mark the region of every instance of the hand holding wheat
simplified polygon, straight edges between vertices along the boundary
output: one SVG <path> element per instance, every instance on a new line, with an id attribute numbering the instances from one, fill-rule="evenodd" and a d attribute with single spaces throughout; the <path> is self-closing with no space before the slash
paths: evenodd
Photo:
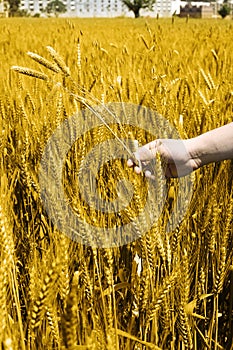
<path id="1" fill-rule="evenodd" d="M 135 158 L 141 162 L 142 168 L 138 167 L 131 158 L 128 161 L 128 167 L 134 167 L 135 172 L 139 174 L 143 169 L 146 176 L 150 178 L 155 179 L 153 172 L 153 168 L 150 164 L 152 160 L 156 160 L 156 154 L 159 154 L 162 161 L 164 172 L 166 177 L 182 177 L 203 166 L 212 162 L 216 162 L 224 160 L 233 159 L 233 122 L 205 133 L 197 137 L 185 140 L 165 139 L 159 139 L 151 142 L 138 149 L 135 153 Z M 147 169 L 149 165 L 151 170 Z"/>
<path id="2" fill-rule="evenodd" d="M 135 158 L 141 162 L 142 168 L 138 167 L 130 158 L 128 161 L 128 166 L 130 167 L 134 166 L 134 169 L 137 174 L 141 173 L 142 169 L 145 173 L 145 176 L 152 179 L 155 179 L 152 162 L 159 156 L 162 163 L 163 170 L 166 177 L 181 177 L 187 175 L 197 168 L 197 163 L 192 157 L 187 147 L 186 140 L 166 139 L 158 139 L 149 143 L 138 149 L 135 153 Z"/>

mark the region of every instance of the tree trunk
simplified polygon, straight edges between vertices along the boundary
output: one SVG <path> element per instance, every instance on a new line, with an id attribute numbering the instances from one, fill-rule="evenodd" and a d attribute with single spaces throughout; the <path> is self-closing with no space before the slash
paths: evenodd
<path id="1" fill-rule="evenodd" d="M 140 10 L 141 9 L 137 8 L 133 10 L 135 17 L 135 18 L 139 18 L 140 16 L 139 10 L 140 12 Z"/>

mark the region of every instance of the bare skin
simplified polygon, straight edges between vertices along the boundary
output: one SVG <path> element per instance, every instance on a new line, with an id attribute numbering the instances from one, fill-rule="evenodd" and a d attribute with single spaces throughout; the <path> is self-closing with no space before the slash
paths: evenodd
<path id="1" fill-rule="evenodd" d="M 134 168 L 135 173 L 139 174 L 144 171 L 146 177 L 154 179 L 153 170 L 153 163 L 155 160 L 157 152 L 159 153 L 161 158 L 165 164 L 165 177 L 181 177 L 189 174 L 193 171 L 207 164 L 229 159 L 233 159 L 233 122 L 205 133 L 197 137 L 185 140 L 165 139 L 158 139 L 147 144 L 139 148 L 135 153 L 135 157 L 142 165 L 141 169 L 132 159 L 128 159 L 128 166 Z"/>

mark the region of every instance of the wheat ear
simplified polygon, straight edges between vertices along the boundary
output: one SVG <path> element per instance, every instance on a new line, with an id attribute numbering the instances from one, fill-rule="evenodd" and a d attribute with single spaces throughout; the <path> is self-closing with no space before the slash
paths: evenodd
<path id="1" fill-rule="evenodd" d="M 46 47 L 52 57 L 57 65 L 61 70 L 63 72 L 65 76 L 70 76 L 70 72 L 69 67 L 67 67 L 63 59 L 51 46 L 48 46 Z"/>
<path id="2" fill-rule="evenodd" d="M 58 268 L 56 264 L 57 263 L 52 263 L 51 267 L 47 273 L 44 279 L 43 284 L 39 292 L 38 298 L 36 300 L 32 306 L 31 312 L 30 323 L 30 329 L 33 330 L 39 326 L 42 321 L 44 314 L 46 310 L 46 304 L 49 298 L 54 291 L 54 289 L 53 289 L 58 278 Z"/>
<path id="3" fill-rule="evenodd" d="M 12 66 L 11 69 L 19 73 L 29 76 L 46 81 L 50 80 L 49 79 L 47 75 L 38 71 L 25 67 L 16 66 Z"/>
<path id="4" fill-rule="evenodd" d="M 73 278 L 71 289 L 67 298 L 67 301 L 65 313 L 63 316 L 62 321 L 62 327 L 63 335 L 65 343 L 67 349 L 72 349 L 76 346 L 77 342 L 77 336 L 78 316 L 77 318 L 78 312 L 78 305 L 77 294 L 79 283 L 79 272 L 75 272 Z"/>
<path id="5" fill-rule="evenodd" d="M 155 300 L 149 305 L 147 312 L 147 316 L 146 323 L 148 327 L 149 322 L 155 317 L 156 313 L 160 308 L 165 298 L 168 294 L 175 284 L 177 278 L 177 274 L 175 273 L 174 273 L 166 278 L 165 279 L 162 285 L 157 292 L 155 296 Z"/>
<path id="6" fill-rule="evenodd" d="M 60 72 L 60 68 L 55 64 L 54 63 L 49 61 L 43 57 L 35 53 L 31 52 L 27 52 L 27 55 L 35 61 L 40 64 L 56 73 L 58 73 Z"/>

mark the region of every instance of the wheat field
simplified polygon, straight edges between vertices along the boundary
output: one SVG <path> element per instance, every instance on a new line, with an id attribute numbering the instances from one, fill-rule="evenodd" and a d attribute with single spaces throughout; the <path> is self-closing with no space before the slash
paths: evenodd
<path id="1" fill-rule="evenodd" d="M 0 48 L 1 52 L 0 119 L 1 130 L 0 147 L 1 158 L 0 213 L 0 339 L 2 350 L 78 349 L 135 350 L 154 349 L 173 350 L 232 349 L 233 327 L 232 200 L 232 162 L 226 161 L 206 166 L 192 174 L 193 191 L 187 211 L 178 225 L 167 233 L 166 227 L 178 197 L 179 185 L 176 180 L 167 180 L 169 189 L 162 213 L 158 220 L 146 233 L 125 245 L 113 247 L 97 247 L 72 240 L 52 223 L 42 203 L 39 176 L 39 167 L 46 143 L 59 125 L 79 111 L 88 109 L 86 101 L 92 105 L 124 102 L 149 108 L 157 112 L 179 131 L 182 138 L 192 137 L 232 121 L 233 113 L 233 60 L 232 21 L 214 20 L 158 19 L 39 19 L 0 19 Z M 105 228 L 112 223 L 110 219 L 86 209 L 77 189 L 77 174 L 88 151 L 100 141 L 110 137 L 109 130 L 104 127 L 85 134 L 72 148 L 66 158 L 63 174 L 63 182 L 69 202 L 77 216 L 82 216 L 93 224 Z M 115 177 L 126 176 L 134 183 L 135 195 L 125 220 L 132 220 L 144 204 L 147 187 L 144 177 L 135 177 L 124 163 L 116 160 L 99 169 L 98 187 L 104 198 L 110 200 L 116 196 Z M 138 139 L 141 145 L 149 141 L 143 130 L 122 125 L 122 130 L 112 127 L 115 133 L 125 132 Z M 80 226 L 80 235 L 90 237 L 93 233 Z M 63 220 L 62 213 L 56 212 L 56 216 Z"/>

